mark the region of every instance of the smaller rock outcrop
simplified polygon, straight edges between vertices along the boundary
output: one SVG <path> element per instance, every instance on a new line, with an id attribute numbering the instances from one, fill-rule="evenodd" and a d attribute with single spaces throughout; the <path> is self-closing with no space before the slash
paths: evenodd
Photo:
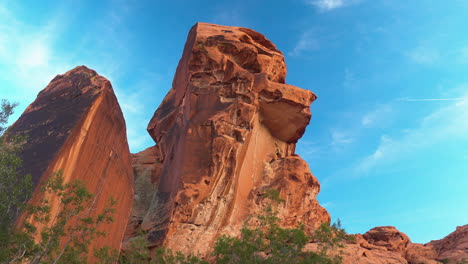
<path id="1" fill-rule="evenodd" d="M 432 246 L 435 250 L 437 254 L 437 258 L 440 260 L 447 260 L 451 263 L 465 262 L 468 263 L 468 225 L 466 225 L 457 227 L 455 231 L 450 234 L 442 239 L 429 242 L 427 245 Z"/>
<path id="2" fill-rule="evenodd" d="M 344 264 L 429 264 L 439 264 L 439 258 L 433 246 L 420 244 L 416 243 L 412 243 L 407 235 L 401 232 L 392 226 L 383 226 L 374 228 L 362 235 L 358 234 L 354 235 L 356 241 L 347 243 L 344 248 L 340 249 Z M 318 246 L 315 242 L 306 246 L 306 250 L 312 251 L 317 250 Z"/>
<path id="3" fill-rule="evenodd" d="M 399 231 L 393 226 L 383 226 L 381 227 L 376 227 L 370 230 L 363 235 L 363 238 L 369 243 L 376 246 L 384 247 L 390 251 L 394 251 L 401 254 L 404 253 L 410 241 L 409 237 L 405 234 Z"/>
<path id="4" fill-rule="evenodd" d="M 420 264 L 418 263 L 425 264 L 434 264 L 439 263 L 439 262 L 435 260 L 438 260 L 436 252 L 432 246 L 414 243 L 410 243 L 407 247 L 405 253 L 405 258 L 408 262 L 409 263 Z"/>

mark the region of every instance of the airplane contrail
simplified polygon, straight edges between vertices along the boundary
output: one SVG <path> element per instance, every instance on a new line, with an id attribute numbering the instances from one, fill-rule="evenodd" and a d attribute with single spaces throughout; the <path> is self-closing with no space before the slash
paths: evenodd
<path id="1" fill-rule="evenodd" d="M 406 98 L 402 98 L 399 100 L 406 101 L 463 101 L 468 100 L 468 98 L 424 98 L 418 99 Z"/>

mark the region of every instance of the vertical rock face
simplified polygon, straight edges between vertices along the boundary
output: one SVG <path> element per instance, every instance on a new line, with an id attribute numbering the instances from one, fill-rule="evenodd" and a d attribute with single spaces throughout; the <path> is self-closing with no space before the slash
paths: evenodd
<path id="1" fill-rule="evenodd" d="M 40 184 L 46 181 L 52 173 L 62 170 L 65 183 L 74 180 L 83 180 L 90 191 L 95 194 L 96 200 L 94 204 L 96 213 L 100 212 L 108 203 L 110 196 L 117 200 L 117 213 L 115 217 L 115 222 L 101 227 L 109 234 L 105 237 L 97 239 L 91 247 L 106 245 L 119 250 L 133 202 L 133 176 L 128 145 L 127 143 L 125 122 L 110 82 L 105 78 L 84 66 L 80 66 L 64 74 L 56 76 L 47 87 L 39 93 L 36 99 L 13 125 L 7 133 L 12 134 L 28 134 L 28 141 L 25 145 L 22 154 L 24 172 L 32 175 L 35 188 L 32 202 L 41 200 Z M 58 206 L 56 201 L 52 201 L 53 210 Z"/>
<path id="2" fill-rule="evenodd" d="M 311 118 L 310 104 L 317 98 L 312 92 L 285 84 L 286 68 L 282 53 L 264 36 L 250 29 L 198 23 L 191 30 L 175 75 L 173 86 L 154 115 L 148 126 L 148 131 L 156 142 L 161 162 L 157 192 L 153 193 L 150 204 L 137 201 L 136 207 L 148 208 L 139 225 L 130 228 L 147 232 L 147 238 L 153 246 L 163 243 L 170 248 L 184 252 L 205 252 L 221 233 L 236 234 L 249 216 L 259 214 L 265 206 L 264 197 L 266 190 L 273 188 L 280 192 L 280 197 L 286 201 L 280 208 L 280 216 L 285 226 L 294 225 L 302 221 L 310 231 L 330 218 L 326 210 L 319 205 L 316 198 L 320 188 L 317 180 L 311 173 L 306 162 L 294 153 L 296 143 L 303 134 Z"/>

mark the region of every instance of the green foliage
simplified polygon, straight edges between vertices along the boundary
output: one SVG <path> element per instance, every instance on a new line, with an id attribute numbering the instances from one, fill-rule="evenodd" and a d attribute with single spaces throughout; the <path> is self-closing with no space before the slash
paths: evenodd
<path id="1" fill-rule="evenodd" d="M 327 224 L 323 224 L 311 238 L 305 233 L 303 224 L 293 228 L 283 228 L 279 226 L 276 207 L 282 201 L 279 197 L 279 193 L 275 190 L 267 190 L 265 197 L 271 200 L 273 205 L 267 206 L 263 214 L 258 217 L 260 224 L 256 227 L 245 225 L 241 231 L 240 237 L 231 237 L 223 235 L 217 240 L 213 254 L 216 259 L 216 263 L 224 264 L 239 263 L 266 263 L 270 264 L 277 263 L 337 264 L 341 263 L 341 258 L 339 255 L 329 256 L 329 250 L 343 247 L 343 242 L 350 238 L 341 227 L 339 222 L 331 226 Z M 319 252 L 305 252 L 304 247 L 311 240 L 318 242 L 319 246 Z"/>
<path id="2" fill-rule="evenodd" d="M 26 233 L 16 229 L 13 225 L 20 213 L 24 208 L 31 195 L 32 189 L 32 180 L 30 175 L 22 175 L 18 172 L 22 164 L 21 160 L 18 156 L 25 138 L 17 136 L 11 136 L 7 139 L 3 136 L 1 136 L 6 129 L 6 125 L 10 116 L 12 115 L 17 104 L 9 102 L 5 100 L 1 100 L 0 119 L 0 262 L 7 259 L 12 260 L 24 257 L 25 249 L 33 247 L 34 243 Z"/>
<path id="3" fill-rule="evenodd" d="M 4 139 L 3 135 L 0 139 L 0 232 L 3 233 L 13 222 L 17 217 L 30 197 L 32 189 L 32 180 L 30 175 L 21 176 L 18 171 L 22 165 L 22 161 L 18 156 L 21 150 L 22 145 L 25 141 L 25 137 L 12 136 L 8 139 Z M 15 103 L 10 103 L 5 100 L 1 100 L 0 121 L 0 136 L 6 129 L 6 125 L 11 114 L 13 114 Z"/>
<path id="4" fill-rule="evenodd" d="M 447 258 L 446 258 L 442 260 L 439 260 L 440 263 L 448 264 L 453 263 Z M 462 260 L 455 263 L 456 264 L 468 264 L 468 260 L 464 259 L 462 259 Z"/>
<path id="5" fill-rule="evenodd" d="M 9 117 L 14 113 L 14 109 L 17 105 L 17 103 L 11 103 L 4 99 L 1 99 L 0 106 L 0 137 L 6 129 L 6 125 L 8 122 Z"/>
<path id="6" fill-rule="evenodd" d="M 39 233 L 40 239 L 37 245 L 37 252 L 31 258 L 31 263 L 87 263 L 87 256 L 90 244 L 98 237 L 107 235 L 98 229 L 100 225 L 106 223 L 110 223 L 114 221 L 113 214 L 116 212 L 114 207 L 116 203 L 115 199 L 110 198 L 108 206 L 95 217 L 91 216 L 95 201 L 94 196 L 87 189 L 83 182 L 79 181 L 73 181 L 69 183 L 65 183 L 60 171 L 51 176 L 44 188 L 45 197 L 39 204 L 28 209 L 32 222 L 27 224 L 29 231 L 34 234 Z M 48 197 L 57 197 L 59 206 L 57 215 L 51 215 L 51 203 Z M 38 223 L 42 224 L 44 228 L 37 232 L 32 223 Z"/>
<path id="7" fill-rule="evenodd" d="M 95 201 L 94 196 L 88 191 L 83 182 L 75 181 L 65 184 L 61 172 L 53 174 L 43 187 L 44 197 L 38 204 L 25 207 L 31 196 L 32 190 L 32 180 L 30 175 L 22 175 L 18 172 L 22 164 L 19 154 L 26 140 L 25 136 L 8 135 L 8 138 L 0 137 L 0 263 L 87 263 L 87 256 L 90 244 L 98 237 L 106 235 L 98 229 L 101 224 L 113 222 L 116 201 L 111 198 L 108 206 L 95 216 L 91 216 Z M 0 114 L 0 136 L 5 131 L 8 120 L 17 104 L 2 100 Z M 21 230 L 16 227 L 15 222 L 20 213 L 25 210 L 25 221 Z M 57 213 L 53 215 L 51 211 L 52 205 L 51 197 L 55 197 L 58 207 Z M 37 243 L 34 238 L 38 238 Z"/>
<path id="8" fill-rule="evenodd" d="M 208 264 L 209 262 L 201 260 L 199 257 L 192 255 L 187 256 L 179 252 L 173 252 L 172 250 L 163 248 L 157 248 L 152 251 L 149 248 L 148 242 L 143 236 L 139 236 L 132 241 L 129 249 L 124 254 L 119 256 L 118 252 L 115 250 L 111 250 L 108 248 L 102 248 L 94 252 L 94 254 L 101 263 L 105 264 L 109 263 L 130 264 L 136 263 L 143 264 Z"/>
<path id="9" fill-rule="evenodd" d="M 33 205 L 26 209 L 26 219 L 23 230 L 16 230 L 11 226 L 8 239 L 5 243 L 8 250 L 0 256 L 0 262 L 15 263 L 20 261 L 30 263 L 87 263 L 87 257 L 90 244 L 98 237 L 106 235 L 98 229 L 101 224 L 113 222 L 114 207 L 116 203 L 111 197 L 108 206 L 93 218 L 90 213 L 93 209 L 94 197 L 80 180 L 65 184 L 61 172 L 53 174 L 43 189 L 45 198 L 40 201 L 38 205 Z M 50 197 L 57 197 L 59 207 L 56 215 L 52 215 Z M 39 242 L 34 240 L 39 235 Z"/>
<path id="10" fill-rule="evenodd" d="M 266 188 L 265 194 L 265 198 L 272 200 L 275 204 L 282 203 L 284 202 L 284 200 L 280 198 L 280 194 L 278 190 L 271 188 L 267 189 Z"/>
<path id="11" fill-rule="evenodd" d="M 339 219 L 338 219 L 337 223 L 333 223 L 331 226 L 327 223 L 323 223 L 315 232 L 313 237 L 314 241 L 319 242 L 320 247 L 320 251 L 326 253 L 329 249 L 340 248 L 344 248 L 344 241 L 354 242 L 355 237 L 347 234 L 343 228 L 341 227 L 341 223 Z"/>
<path id="12" fill-rule="evenodd" d="M 18 155 L 25 141 L 24 137 L 9 136 L 8 142 L 0 136 L 0 263 L 88 263 L 89 246 L 98 237 L 107 235 L 99 229 L 101 224 L 113 222 L 116 201 L 111 198 L 108 206 L 96 216 L 90 216 L 95 203 L 95 196 L 90 193 L 82 181 L 65 182 L 61 172 L 54 173 L 43 187 L 44 198 L 35 205 L 24 208 L 32 193 L 32 181 L 29 175 L 23 176 L 18 172 L 22 162 Z M 243 225 L 240 237 L 220 236 L 212 253 L 213 261 L 220 264 L 229 263 L 302 263 L 341 264 L 341 258 L 337 255 L 330 256 L 329 251 L 342 247 L 344 241 L 352 239 L 341 227 L 340 222 L 332 225 L 324 224 L 310 237 L 305 233 L 303 224 L 293 228 L 280 228 L 277 212 L 277 205 L 284 202 L 276 189 L 266 189 L 264 197 L 272 202 L 258 218 L 258 226 Z M 94 255 L 101 264 L 117 263 L 124 264 L 136 263 L 149 264 L 157 263 L 166 264 L 208 264 L 195 255 L 186 255 L 163 248 L 150 250 L 146 237 L 140 236 L 132 241 L 130 248 L 121 256 L 117 250 L 105 246 L 94 250 Z M 0 135 L 5 131 L 8 120 L 16 105 L 2 99 L 0 117 Z M 16 229 L 13 224 L 21 211 L 26 209 L 25 221 L 21 230 Z M 318 242 L 318 252 L 305 252 L 304 247 L 310 241 Z M 52 212 L 53 204 L 59 208 L 56 212 Z"/>

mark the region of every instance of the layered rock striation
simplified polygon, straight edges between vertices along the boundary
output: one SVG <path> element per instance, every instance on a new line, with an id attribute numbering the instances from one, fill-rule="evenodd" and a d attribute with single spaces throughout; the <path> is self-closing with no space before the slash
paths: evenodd
<path id="1" fill-rule="evenodd" d="M 317 97 L 311 92 L 285 83 L 286 67 L 283 55 L 272 42 L 259 33 L 245 28 L 220 26 L 198 22 L 191 30 L 175 75 L 172 88 L 156 111 L 148 126 L 148 131 L 158 145 L 154 148 L 135 155 L 134 162 L 137 196 L 134 210 L 128 232 L 127 243 L 137 231 L 145 233 L 151 246 L 163 245 L 176 251 L 205 253 L 221 233 L 237 234 L 243 224 L 250 216 L 260 214 L 266 205 L 264 199 L 267 189 L 277 189 L 285 203 L 280 208 L 280 217 L 284 226 L 290 226 L 302 222 L 309 231 L 330 220 L 329 213 L 315 200 L 321 186 L 309 170 L 307 163 L 295 154 L 295 144 L 302 135 L 311 118 L 310 105 Z M 149 171 L 144 167 L 141 157 L 151 152 L 158 160 Z"/>
<path id="2" fill-rule="evenodd" d="M 23 172 L 31 174 L 35 188 L 32 199 L 33 203 L 41 200 L 44 194 L 39 187 L 55 172 L 62 171 L 65 183 L 75 180 L 82 180 L 95 196 L 94 208 L 90 208 L 91 215 L 101 212 L 103 208 L 107 206 L 111 196 L 117 200 L 118 214 L 114 215 L 115 221 L 110 224 L 105 224 L 101 227 L 109 235 L 97 239 L 90 247 L 95 248 L 105 245 L 119 250 L 133 203 L 133 175 L 127 139 L 125 121 L 109 80 L 82 65 L 64 74 L 56 76 L 45 89 L 40 92 L 36 99 L 10 128 L 7 136 L 11 134 L 25 134 L 28 138 L 21 154 L 23 161 Z M 58 200 L 51 197 L 51 212 L 57 212 Z"/>

